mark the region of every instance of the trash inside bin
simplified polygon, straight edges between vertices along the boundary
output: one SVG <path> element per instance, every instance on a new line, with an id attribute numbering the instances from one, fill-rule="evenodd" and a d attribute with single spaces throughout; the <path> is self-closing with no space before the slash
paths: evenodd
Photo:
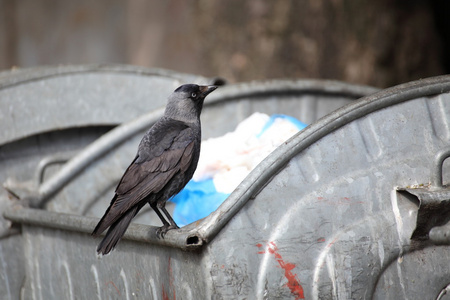
<path id="1" fill-rule="evenodd" d="M 180 226 L 184 226 L 207 216 L 216 209 L 261 161 L 281 144 L 306 127 L 305 124 L 290 116 L 277 114 L 270 116 L 260 113 L 254 113 L 240 123 L 234 131 L 217 138 L 211 138 L 202 142 L 201 158 L 193 178 L 184 189 L 170 200 L 176 204 L 173 214 L 174 221 Z"/>

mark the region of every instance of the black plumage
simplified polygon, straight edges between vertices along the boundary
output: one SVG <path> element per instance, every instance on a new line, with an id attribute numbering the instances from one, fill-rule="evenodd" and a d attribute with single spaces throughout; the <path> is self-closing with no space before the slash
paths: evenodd
<path id="1" fill-rule="evenodd" d="M 139 145 L 137 155 L 125 172 L 117 187 L 110 205 L 92 233 L 95 237 L 110 227 L 97 249 L 98 254 L 108 254 L 121 239 L 133 218 L 147 202 L 161 219 L 163 226 L 156 232 L 162 239 L 167 231 L 178 227 L 166 209 L 165 204 L 168 199 L 179 192 L 188 182 L 192 177 L 197 166 L 200 152 L 201 133 L 200 116 L 204 98 L 217 87 L 213 86 L 200 86 L 193 84 L 179 86 L 169 98 L 164 116 L 155 123 L 144 136 Z"/>

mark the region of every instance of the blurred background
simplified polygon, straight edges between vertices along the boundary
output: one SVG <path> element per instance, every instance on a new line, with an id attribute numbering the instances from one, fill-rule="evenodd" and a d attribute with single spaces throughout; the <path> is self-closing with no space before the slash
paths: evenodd
<path id="1" fill-rule="evenodd" d="M 220 76 L 232 82 L 279 78 L 313 78 L 334 79 L 352 83 L 369 85 L 382 88 L 421 78 L 450 73 L 450 48 L 450 0 L 283 0 L 273 1 L 251 0 L 246 1 L 236 0 L 95 0 L 0 0 L 0 70 L 47 65 L 101 63 L 119 63 L 170 69 L 176 71 L 207 76 Z"/>

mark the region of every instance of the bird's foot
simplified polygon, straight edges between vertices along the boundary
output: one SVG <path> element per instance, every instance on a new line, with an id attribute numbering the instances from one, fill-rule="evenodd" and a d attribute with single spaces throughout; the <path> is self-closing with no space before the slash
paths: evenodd
<path id="1" fill-rule="evenodd" d="M 179 227 L 175 225 L 165 225 L 156 229 L 156 234 L 159 239 L 164 239 L 165 234 L 170 230 L 174 229 L 178 229 Z"/>

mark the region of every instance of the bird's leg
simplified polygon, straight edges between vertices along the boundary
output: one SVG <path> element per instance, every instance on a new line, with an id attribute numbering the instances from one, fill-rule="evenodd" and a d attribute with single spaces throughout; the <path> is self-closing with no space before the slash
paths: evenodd
<path id="1" fill-rule="evenodd" d="M 178 226 L 173 219 L 169 213 L 166 209 L 165 206 L 165 202 L 160 208 L 166 216 L 170 224 L 172 230 L 173 229 L 177 229 L 179 228 Z"/>
<path id="2" fill-rule="evenodd" d="M 156 233 L 158 238 L 164 238 L 165 233 L 167 232 L 170 225 L 161 213 L 158 208 L 156 203 L 152 203 L 148 202 L 151 207 L 156 213 L 162 222 L 163 224 L 163 226 L 157 229 Z"/>
<path id="3" fill-rule="evenodd" d="M 152 208 L 156 213 L 162 222 L 164 226 L 168 226 L 170 225 L 164 217 L 159 210 L 156 205 L 154 205 L 150 204 L 150 205 Z"/>
<path id="4" fill-rule="evenodd" d="M 165 234 L 170 230 L 179 228 L 172 218 L 169 213 L 165 208 L 165 202 L 162 202 L 162 204 L 156 203 L 149 203 L 152 208 L 157 214 L 163 224 L 163 226 L 157 229 L 156 233 L 158 238 L 164 238 Z M 160 211 L 160 208 L 166 216 L 168 218 L 169 222 L 166 220 Z"/>
<path id="5" fill-rule="evenodd" d="M 161 220 L 165 219 L 164 220 L 163 223 L 165 224 L 156 231 L 158 238 L 164 238 L 165 234 L 170 230 L 173 229 L 177 229 L 179 228 L 172 218 L 169 213 L 165 208 L 165 202 L 160 202 L 156 204 L 154 208 L 152 207 L 155 211 L 158 211 Z M 165 218 L 162 215 L 159 210 L 162 210 L 163 212 L 166 216 L 169 222 L 167 222 Z"/>

